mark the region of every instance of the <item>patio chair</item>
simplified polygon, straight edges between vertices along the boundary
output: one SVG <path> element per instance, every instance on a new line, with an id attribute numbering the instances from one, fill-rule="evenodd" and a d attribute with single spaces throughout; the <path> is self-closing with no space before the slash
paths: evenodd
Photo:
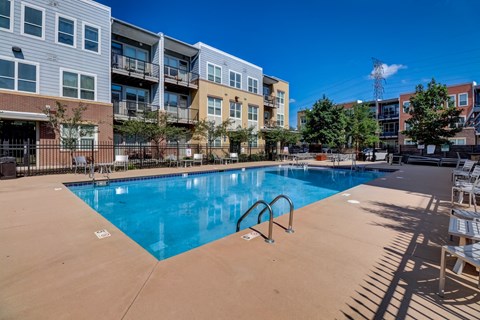
<path id="1" fill-rule="evenodd" d="M 179 166 L 179 162 L 177 156 L 173 154 L 170 154 L 165 158 L 170 167 L 172 167 L 174 164 L 177 168 Z"/>
<path id="2" fill-rule="evenodd" d="M 128 170 L 128 155 L 115 155 L 115 160 L 113 164 L 113 170 L 115 171 L 117 167 L 123 167 L 123 170 L 126 171 Z"/>
<path id="3" fill-rule="evenodd" d="M 75 156 L 74 158 L 75 174 L 77 173 L 77 169 L 84 169 L 84 174 L 87 174 L 87 164 L 86 157 L 84 156 Z"/>
<path id="4" fill-rule="evenodd" d="M 213 154 L 214 164 L 223 164 L 225 160 L 224 158 L 217 156 L 219 155 Z"/>
<path id="5" fill-rule="evenodd" d="M 454 200 L 453 202 L 455 192 L 459 192 L 459 198 L 458 202 L 461 203 L 463 202 L 463 197 L 464 193 L 468 193 L 469 197 L 469 207 L 473 199 L 474 208 L 476 212 L 476 198 L 475 200 L 476 195 L 480 194 L 480 166 L 476 166 L 473 171 L 470 175 L 468 181 L 457 181 L 455 185 L 452 188 L 452 193 L 451 202 L 453 207 Z"/>
<path id="6" fill-rule="evenodd" d="M 230 157 L 229 157 L 231 162 L 234 163 L 232 162 L 237 162 L 238 164 L 239 160 L 238 153 L 230 153 Z"/>
<path id="7" fill-rule="evenodd" d="M 203 154 L 194 154 L 193 159 L 193 164 L 198 163 L 200 164 L 200 167 L 203 163 Z"/>
<path id="8" fill-rule="evenodd" d="M 442 246 L 441 257 L 440 273 L 439 282 L 439 296 L 443 297 L 444 293 L 446 273 L 446 266 L 445 259 L 447 254 L 453 257 L 455 257 L 462 262 L 466 262 L 474 266 L 478 269 L 480 268 L 480 243 L 469 244 L 471 245 L 457 246 Z M 479 276 L 478 288 L 480 288 L 480 278 Z"/>
<path id="9" fill-rule="evenodd" d="M 469 176 L 472 170 L 476 163 L 476 161 L 470 160 L 465 160 L 463 166 L 456 168 L 452 170 L 452 181 L 454 181 L 458 178 L 460 178 L 461 179 Z"/>
<path id="10" fill-rule="evenodd" d="M 458 209 L 454 208 L 453 210 L 452 208 L 451 214 L 459 218 L 468 220 L 479 219 L 480 219 L 480 214 L 479 212 L 461 209 Z"/>

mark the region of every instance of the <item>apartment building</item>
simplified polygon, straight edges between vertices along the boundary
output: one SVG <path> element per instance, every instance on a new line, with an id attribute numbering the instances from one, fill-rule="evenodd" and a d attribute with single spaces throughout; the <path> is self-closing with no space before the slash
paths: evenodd
<path id="1" fill-rule="evenodd" d="M 112 106 L 110 102 L 110 74 L 109 70 L 110 56 L 110 8 L 89 0 L 65 0 L 61 1 L 33 0 L 0 0 L 0 143 L 25 143 L 36 144 L 42 142 L 59 141 L 47 124 L 48 118 L 44 112 L 50 109 L 54 113 L 57 101 L 71 109 L 81 104 L 87 107 L 83 116 L 84 126 L 89 128 L 90 134 L 81 138 L 80 144 L 96 140 L 112 140 Z"/>
<path id="2" fill-rule="evenodd" d="M 363 102 L 359 100 L 354 102 L 349 102 L 340 104 L 345 108 L 350 108 L 357 103 L 366 103 L 371 109 L 372 115 L 378 119 L 380 130 L 380 147 L 385 148 L 393 148 L 399 145 L 405 145 L 416 144 L 400 133 L 407 129 L 405 121 L 410 118 L 409 111 L 410 99 L 414 94 L 414 92 L 401 94 L 398 98 L 394 98 L 378 101 L 378 111 L 376 101 L 371 101 Z M 458 126 L 462 126 L 464 130 L 451 139 L 452 144 L 463 145 L 474 145 L 478 144 L 477 137 L 477 131 L 480 121 L 480 87 L 474 82 L 472 83 L 460 84 L 447 86 L 448 93 L 454 106 L 462 110 Z M 306 122 L 305 111 L 301 110 L 297 112 L 297 124 L 299 131 Z"/>
<path id="3" fill-rule="evenodd" d="M 476 145 L 477 143 L 475 126 L 474 128 L 473 123 L 475 112 L 474 105 L 475 89 L 476 85 L 475 82 L 469 83 L 447 86 L 448 93 L 453 105 L 461 110 L 460 119 L 458 126 L 462 126 L 463 130 L 454 137 L 449 139 L 453 145 Z M 405 121 L 411 117 L 408 113 L 410 105 L 409 101 L 414 94 L 414 92 L 401 94 L 399 98 L 399 103 L 401 107 L 401 111 L 399 115 L 399 126 L 400 130 L 399 135 L 399 145 L 407 145 L 414 144 L 417 143 L 400 133 L 407 128 L 407 125 Z"/>

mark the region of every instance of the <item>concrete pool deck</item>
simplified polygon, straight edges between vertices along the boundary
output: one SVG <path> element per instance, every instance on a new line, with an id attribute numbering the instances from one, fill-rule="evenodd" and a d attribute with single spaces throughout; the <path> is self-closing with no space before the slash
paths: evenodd
<path id="1" fill-rule="evenodd" d="M 447 233 L 450 206 L 451 168 L 415 165 L 389 166 L 381 162 L 364 164 L 377 168 L 387 168 L 399 170 L 367 184 L 361 185 L 295 211 L 294 225 L 295 233 L 289 235 L 276 225 L 273 231 L 274 244 L 268 244 L 260 237 L 247 241 L 240 238 L 247 230 L 162 261 L 157 260 L 69 191 L 62 183 L 89 179 L 80 174 L 42 176 L 0 181 L 0 319 L 249 319 L 253 317 L 264 319 L 434 319 L 480 319 L 480 291 L 477 287 L 478 273 L 469 265 L 461 275 L 452 274 L 453 260 L 448 261 L 445 299 L 437 297 L 441 245 L 456 244 L 458 240 L 450 241 Z M 279 163 L 260 163 L 138 170 L 110 174 L 112 178 L 148 175 Z M 99 240 L 93 232 L 106 228 L 112 236 Z M 287 224 L 288 214 L 276 219 L 282 226 Z M 254 228 L 266 234 L 267 225 L 263 224 Z"/>

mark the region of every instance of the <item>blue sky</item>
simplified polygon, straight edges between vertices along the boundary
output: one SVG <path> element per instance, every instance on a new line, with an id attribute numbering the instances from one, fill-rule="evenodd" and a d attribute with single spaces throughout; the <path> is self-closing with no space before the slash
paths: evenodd
<path id="1" fill-rule="evenodd" d="M 290 85 L 290 125 L 296 127 L 296 110 L 309 107 L 324 94 L 335 102 L 373 99 L 373 80 L 368 77 L 373 68 L 372 56 L 384 62 L 384 98 L 395 98 L 401 93 L 414 91 L 417 84 L 426 83 L 433 77 L 439 82 L 449 85 L 476 81 L 480 83 L 480 0 L 315 0 L 277 1 L 270 0 L 218 1 L 196 1 L 98 0 L 112 8 L 112 16 L 155 32 L 160 32 L 188 43 L 193 44 L 200 41 L 262 67 L 265 73 L 288 81 Z"/>

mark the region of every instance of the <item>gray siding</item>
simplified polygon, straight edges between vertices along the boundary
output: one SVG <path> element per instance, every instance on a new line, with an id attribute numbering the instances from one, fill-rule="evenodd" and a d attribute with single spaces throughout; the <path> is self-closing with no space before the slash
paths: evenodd
<path id="1" fill-rule="evenodd" d="M 218 51 L 202 43 L 197 43 L 196 45 L 200 50 L 200 57 L 199 62 L 195 66 L 196 70 L 194 72 L 200 73 L 200 78 L 207 80 L 207 64 L 211 63 L 222 68 L 222 84 L 230 87 L 230 70 L 240 74 L 241 74 L 241 90 L 248 91 L 248 77 L 257 79 L 258 83 L 258 94 L 261 94 L 263 74 L 262 68 L 253 65 L 241 59 L 233 57 L 229 54 Z"/>
<path id="2" fill-rule="evenodd" d="M 110 22 L 111 14 L 109 8 L 100 6 L 93 2 L 77 0 L 26 0 L 22 1 L 14 0 L 14 25 L 13 32 L 4 31 L 0 28 L 0 56 L 13 59 L 12 46 L 19 46 L 22 50 L 23 56 L 22 61 L 39 63 L 39 95 L 61 96 L 60 80 L 61 82 L 60 68 L 70 69 L 78 72 L 82 72 L 96 75 L 96 93 L 97 101 L 104 102 L 110 102 L 110 53 L 111 39 Z M 22 4 L 45 8 L 45 40 L 21 35 L 21 18 Z M 56 13 L 76 19 L 76 47 L 69 47 L 55 43 L 56 37 Z M 83 22 L 97 26 L 101 31 L 101 54 L 83 50 Z"/>

